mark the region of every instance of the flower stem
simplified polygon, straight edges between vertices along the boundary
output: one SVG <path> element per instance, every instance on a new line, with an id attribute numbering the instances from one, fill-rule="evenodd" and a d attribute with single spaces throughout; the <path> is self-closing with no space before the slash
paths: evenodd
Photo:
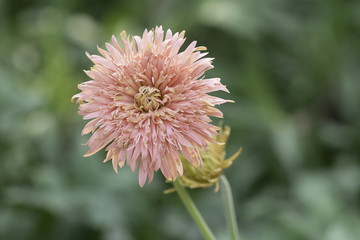
<path id="1" fill-rule="evenodd" d="M 221 177 L 220 175 L 220 180 L 222 185 L 221 190 L 226 210 L 226 216 L 230 233 L 231 235 L 231 240 L 239 240 L 239 232 L 236 218 L 234 205 L 231 187 L 227 179 L 223 174 Z"/>
<path id="2" fill-rule="evenodd" d="M 191 198 L 186 191 L 182 185 L 177 181 L 176 180 L 173 184 L 180 198 L 185 206 L 187 210 L 194 220 L 203 236 L 206 240 L 215 240 L 215 238 L 214 234 L 213 234 L 197 208 Z"/>

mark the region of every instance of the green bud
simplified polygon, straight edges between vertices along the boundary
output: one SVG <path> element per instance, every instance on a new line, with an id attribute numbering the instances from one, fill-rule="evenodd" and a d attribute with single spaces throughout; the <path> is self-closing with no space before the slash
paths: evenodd
<path id="1" fill-rule="evenodd" d="M 226 159 L 225 158 L 226 153 L 225 152 L 226 143 L 230 134 L 230 127 L 226 126 L 220 130 L 219 135 L 215 136 L 214 139 L 217 143 L 208 142 L 208 144 L 205 151 L 199 149 L 201 156 L 203 160 L 203 165 L 195 167 L 180 154 L 184 170 L 183 175 L 179 177 L 179 181 L 184 187 L 195 188 L 206 188 L 215 185 L 215 192 L 219 191 L 219 178 L 222 174 L 225 169 L 232 165 L 233 161 L 239 156 L 242 150 L 241 148 L 234 154 L 230 158 Z"/>

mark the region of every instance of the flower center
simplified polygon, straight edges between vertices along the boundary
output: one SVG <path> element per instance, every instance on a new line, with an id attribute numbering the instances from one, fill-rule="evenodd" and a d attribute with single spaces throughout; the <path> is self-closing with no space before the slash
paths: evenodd
<path id="1" fill-rule="evenodd" d="M 134 103 L 136 107 L 140 110 L 144 112 L 154 111 L 156 110 L 163 105 L 162 96 L 160 90 L 156 88 L 148 86 L 143 86 L 139 88 L 139 93 L 137 93 L 134 97 Z"/>

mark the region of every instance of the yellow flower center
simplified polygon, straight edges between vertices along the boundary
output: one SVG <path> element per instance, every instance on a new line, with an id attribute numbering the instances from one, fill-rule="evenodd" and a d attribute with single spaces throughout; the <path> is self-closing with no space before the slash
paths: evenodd
<path id="1" fill-rule="evenodd" d="M 148 86 L 143 86 L 139 88 L 139 93 L 137 93 L 134 97 L 134 103 L 136 107 L 140 110 L 144 112 L 154 111 L 158 109 L 163 105 L 162 96 L 160 90 L 156 88 Z"/>

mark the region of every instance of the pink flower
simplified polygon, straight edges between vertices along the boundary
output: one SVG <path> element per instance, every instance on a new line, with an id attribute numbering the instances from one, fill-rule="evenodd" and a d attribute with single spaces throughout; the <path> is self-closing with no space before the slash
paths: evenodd
<path id="1" fill-rule="evenodd" d="M 159 169 L 168 180 L 175 180 L 178 173 L 182 175 L 183 169 L 179 154 L 179 150 L 185 158 L 195 166 L 199 166 L 202 161 L 197 147 L 205 149 L 208 141 L 213 142 L 212 137 L 217 134 L 218 127 L 211 125 L 209 116 L 222 117 L 222 112 L 213 106 L 231 101 L 208 95 L 207 93 L 220 90 L 228 92 L 225 86 L 221 84 L 219 78 L 204 78 L 204 72 L 214 67 L 211 63 L 212 58 L 202 58 L 208 53 L 200 53 L 206 47 L 196 47 L 196 41 L 192 42 L 184 51 L 178 52 L 185 41 L 184 32 L 172 34 L 171 30 L 167 30 L 164 40 L 164 32 L 161 26 L 151 31 L 145 30 L 142 37 L 134 36 L 131 41 L 124 30 L 121 34 L 123 49 L 113 35 L 111 44 L 105 43 L 108 51 L 98 48 L 102 56 L 86 54 L 95 65 L 89 71 L 84 71 L 92 80 L 79 84 L 80 92 L 72 97 L 80 104 L 78 113 L 83 116 L 84 120 L 92 119 L 83 129 L 82 134 L 93 133 L 87 143 L 90 149 L 84 156 L 89 156 L 106 147 L 107 153 L 105 162 L 111 159 L 116 172 L 118 166 L 122 167 L 126 162 L 134 172 L 139 165 L 139 185 L 143 186 L 148 176 L 150 184 L 153 177 L 153 173 Z"/>

